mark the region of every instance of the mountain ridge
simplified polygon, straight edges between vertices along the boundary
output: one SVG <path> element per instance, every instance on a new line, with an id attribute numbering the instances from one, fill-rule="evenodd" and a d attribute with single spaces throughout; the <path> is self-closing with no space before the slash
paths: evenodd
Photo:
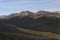
<path id="1" fill-rule="evenodd" d="M 29 11 L 21 11 L 23 12 L 19 13 L 12 14 L 3 18 L 4 19 L 0 19 L 0 22 L 3 23 L 12 24 L 16 26 L 23 26 L 21 27 L 26 28 L 40 31 L 48 32 L 59 33 L 60 35 L 60 13 L 57 13 L 45 11 L 39 11 L 35 13 L 33 13 Z M 26 15 L 27 12 L 28 15 Z"/>
<path id="2" fill-rule="evenodd" d="M 39 11 L 34 13 L 34 12 L 27 11 L 23 11 L 19 13 L 14 13 L 10 15 L 6 16 L 0 16 L 0 35 L 1 35 L 5 37 L 4 35 L 5 35 L 9 36 L 13 38 L 12 34 L 13 35 L 15 36 L 13 37 L 17 37 L 21 39 L 23 37 L 25 40 L 28 36 L 28 39 L 34 38 L 32 39 L 36 38 L 39 39 L 43 38 L 41 39 L 47 39 L 45 38 L 50 39 L 48 38 L 55 39 L 60 39 L 60 13 L 54 12 L 43 11 Z M 18 35 L 19 35 L 19 36 L 18 37 Z"/>
<path id="3" fill-rule="evenodd" d="M 55 12 L 43 11 L 38 11 L 34 13 L 35 12 L 26 11 L 22 11 L 19 13 L 13 13 L 7 16 L 3 15 L 5 16 L 0 16 L 0 19 L 6 19 L 19 16 L 21 17 L 22 15 L 22 17 L 29 16 L 30 17 L 31 16 L 33 18 L 39 16 L 45 16 L 43 15 L 48 16 L 55 16 L 59 17 L 60 13 L 59 12 Z"/>

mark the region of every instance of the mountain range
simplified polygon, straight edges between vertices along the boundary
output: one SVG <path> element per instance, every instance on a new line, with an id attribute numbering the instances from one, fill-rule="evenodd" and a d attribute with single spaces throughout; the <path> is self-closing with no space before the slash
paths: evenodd
<path id="1" fill-rule="evenodd" d="M 19 33 L 23 34 L 21 33 L 26 34 L 30 34 L 28 33 L 30 32 L 26 33 L 22 31 L 20 30 L 22 29 L 18 30 L 17 28 L 20 28 L 32 30 L 42 32 L 46 32 L 50 33 L 59 34 L 60 35 L 60 13 L 59 12 L 55 12 L 43 11 L 33 12 L 27 11 L 23 11 L 19 13 L 14 13 L 10 15 L 6 16 L 0 16 L 0 32 L 4 32 L 15 33 Z M 60 36 L 59 36 L 59 37 L 60 37 Z"/>

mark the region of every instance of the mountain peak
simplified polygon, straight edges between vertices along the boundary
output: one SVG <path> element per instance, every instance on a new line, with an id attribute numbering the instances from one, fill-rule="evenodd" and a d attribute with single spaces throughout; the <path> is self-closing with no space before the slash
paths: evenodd
<path id="1" fill-rule="evenodd" d="M 20 15 L 23 16 L 28 16 L 33 15 L 33 12 L 27 11 L 24 11 L 20 12 Z"/>

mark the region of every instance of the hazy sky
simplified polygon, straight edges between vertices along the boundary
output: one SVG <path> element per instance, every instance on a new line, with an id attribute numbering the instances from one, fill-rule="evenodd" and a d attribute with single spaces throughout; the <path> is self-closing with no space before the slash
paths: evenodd
<path id="1" fill-rule="evenodd" d="M 0 0 L 0 15 L 7 15 L 11 13 L 18 12 L 26 10 L 32 11 L 45 10 L 56 11 L 60 11 L 60 0 Z"/>

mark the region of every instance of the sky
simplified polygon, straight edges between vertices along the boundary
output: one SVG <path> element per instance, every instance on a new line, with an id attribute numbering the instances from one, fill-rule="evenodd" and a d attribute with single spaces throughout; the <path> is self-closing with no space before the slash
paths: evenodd
<path id="1" fill-rule="evenodd" d="M 42 10 L 49 11 L 60 11 L 60 0 L 0 0 L 0 15 L 8 15 L 12 13 L 15 13 L 28 10 L 28 11 L 32 11 L 33 12 Z"/>

